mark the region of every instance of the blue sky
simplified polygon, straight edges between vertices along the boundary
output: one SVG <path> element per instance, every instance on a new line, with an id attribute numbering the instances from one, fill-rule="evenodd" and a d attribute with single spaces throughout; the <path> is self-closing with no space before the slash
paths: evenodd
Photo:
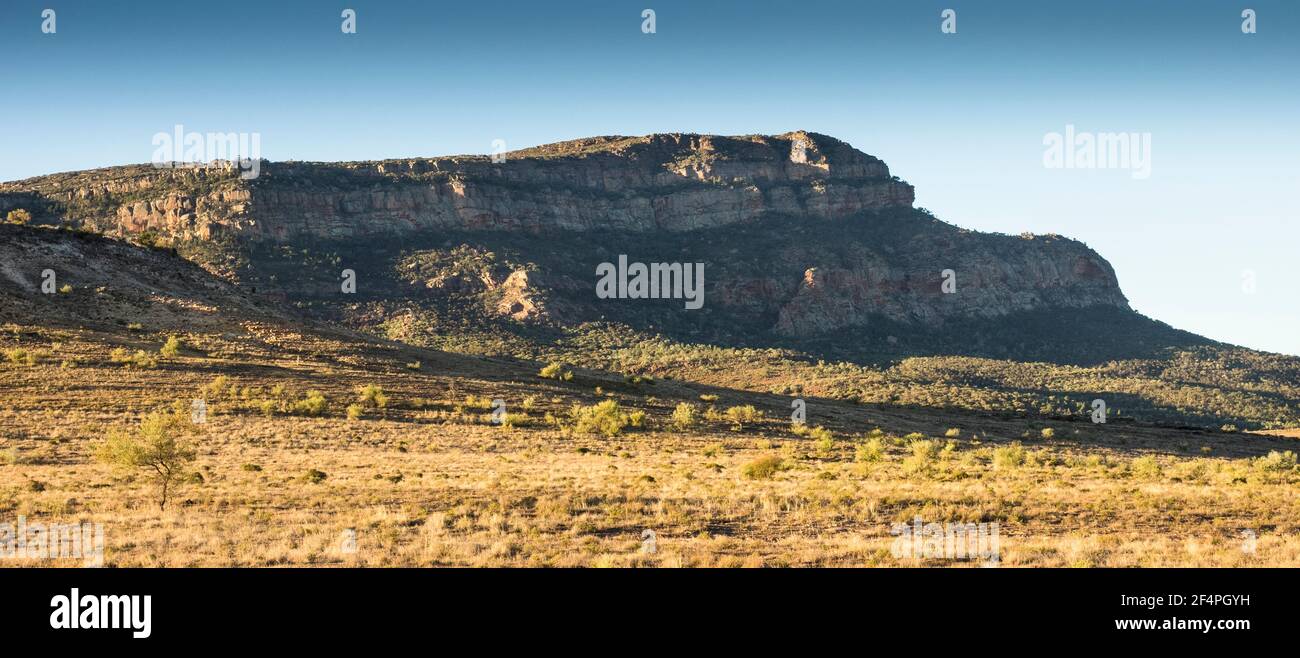
<path id="1" fill-rule="evenodd" d="M 342 160 L 489 152 L 495 138 L 512 149 L 581 136 L 681 131 L 729 134 L 810 130 L 831 134 L 887 161 L 893 172 L 917 186 L 917 202 L 953 224 L 985 231 L 1059 233 L 1083 240 L 1112 262 L 1135 309 L 1176 326 L 1249 347 L 1300 355 L 1300 295 L 1294 285 L 1300 230 L 1300 83 L 1300 3 L 1281 1 L 1004 2 L 946 0 L 750 2 L 699 1 L 479 2 L 398 1 L 172 3 L 141 0 L 126 3 L 7 0 L 0 7 L 1 179 L 151 160 L 153 135 L 181 123 L 188 131 L 260 132 L 262 155 L 270 159 Z M 1137 181 L 1125 170 L 1045 169 L 1043 137 L 1071 123 L 1078 131 L 1151 133 L 1151 177 Z M 358 12 L 357 35 L 339 30 L 344 7 Z M 940 33 L 941 10 L 957 11 L 957 34 Z M 41 34 L 41 10 L 57 11 L 57 34 Z M 1243 7 L 1257 11 L 1258 33 L 1241 33 Z M 657 33 L 641 34 L 641 11 L 656 10 Z M 1242 290 L 1245 273 L 1254 273 L 1254 294 Z"/>

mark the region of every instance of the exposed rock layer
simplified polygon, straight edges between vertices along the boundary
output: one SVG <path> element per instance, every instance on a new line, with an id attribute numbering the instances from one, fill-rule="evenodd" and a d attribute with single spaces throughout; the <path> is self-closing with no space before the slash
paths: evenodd
<path id="1" fill-rule="evenodd" d="M 778 136 L 728 137 L 686 134 L 590 138 L 507 153 L 501 161 L 475 156 L 351 163 L 264 163 L 257 180 L 241 180 L 234 169 L 161 169 L 138 166 L 62 174 L 0 185 L 0 211 L 25 206 L 44 222 L 64 221 L 114 234 L 153 233 L 164 239 L 206 239 L 220 233 L 250 242 L 338 241 L 339 249 L 368 247 L 367 236 L 395 236 L 424 241 L 448 230 L 484 234 L 483 247 L 495 249 L 490 235 L 536 234 L 525 259 L 543 264 L 540 269 L 470 272 L 433 270 L 424 274 L 422 294 L 458 294 L 480 285 L 491 294 L 488 310 L 518 321 L 565 322 L 586 319 L 555 317 L 548 309 L 584 309 L 581 315 L 602 316 L 584 274 L 595 270 L 585 253 L 546 240 L 565 232 L 609 231 L 634 237 L 632 259 L 684 255 L 678 235 L 721 226 L 752 227 L 776 216 L 792 222 L 839 222 L 847 228 L 773 248 L 771 240 L 728 244 L 722 249 L 690 251 L 708 265 L 707 303 L 766 323 L 769 330 L 788 335 L 820 335 L 867 323 L 873 315 L 911 323 L 939 324 L 960 317 L 993 317 L 1040 308 L 1128 307 L 1108 262 L 1079 242 L 1053 236 L 1027 239 L 962 231 L 912 209 L 913 187 L 891 175 L 885 163 L 836 139 L 797 131 Z M 545 255 L 559 249 L 582 266 L 570 272 L 547 271 Z M 766 265 L 759 274 L 740 264 L 746 254 L 763 258 Z M 885 214 L 896 222 L 887 233 L 866 225 Z M 944 294 L 942 270 L 953 269 L 957 292 Z"/>

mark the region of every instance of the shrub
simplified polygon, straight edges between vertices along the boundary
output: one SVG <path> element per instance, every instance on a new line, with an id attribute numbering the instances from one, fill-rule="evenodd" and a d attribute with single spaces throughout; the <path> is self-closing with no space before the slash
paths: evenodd
<path id="1" fill-rule="evenodd" d="M 675 408 L 671 418 L 673 427 L 679 430 L 685 430 L 694 426 L 698 421 L 697 406 L 691 403 L 683 402 L 678 404 Z"/>
<path id="2" fill-rule="evenodd" d="M 185 466 L 196 458 L 196 452 L 186 438 L 198 431 L 184 409 L 178 406 L 169 412 L 155 412 L 145 417 L 136 432 L 117 431 L 111 432 L 106 442 L 98 448 L 96 456 L 102 462 L 129 469 L 142 469 L 148 472 L 160 490 L 159 502 L 160 510 L 165 509 L 171 487 L 186 479 Z"/>
<path id="3" fill-rule="evenodd" d="M 884 442 L 881 438 L 877 437 L 869 440 L 859 445 L 855 452 L 855 460 L 859 462 L 877 462 L 883 459 L 885 452 Z"/>
<path id="4" fill-rule="evenodd" d="M 213 400 L 214 401 L 220 399 L 232 386 L 230 378 L 224 375 L 219 375 L 212 380 L 209 384 L 200 389 L 200 391 L 205 399 Z M 282 393 L 282 385 L 280 388 Z"/>
<path id="5" fill-rule="evenodd" d="M 293 408 L 295 412 L 310 416 L 318 416 L 324 413 L 328 406 L 328 402 L 325 396 L 321 392 L 314 390 L 309 390 L 304 399 L 294 403 Z"/>
<path id="6" fill-rule="evenodd" d="M 622 412 L 617 401 L 613 400 L 606 400 L 596 404 L 588 406 L 574 405 L 570 412 L 570 416 L 575 422 L 575 428 L 577 432 L 592 434 L 599 434 L 610 437 L 616 436 L 631 423 L 629 415 Z"/>
<path id="7" fill-rule="evenodd" d="M 485 396 L 477 396 L 470 394 L 465 397 L 463 403 L 458 406 L 458 411 L 462 411 L 466 409 L 484 411 L 491 409 L 493 405 L 491 400 Z"/>
<path id="8" fill-rule="evenodd" d="M 1040 434 L 1042 439 L 1052 439 L 1054 436 L 1054 429 L 1050 427 L 1046 427 L 1041 430 Z"/>
<path id="9" fill-rule="evenodd" d="M 507 428 L 514 428 L 528 424 L 529 420 L 529 415 L 522 413 L 506 413 L 501 416 L 500 426 Z"/>
<path id="10" fill-rule="evenodd" d="M 746 464 L 742 468 L 742 475 L 748 479 L 769 479 L 781 470 L 785 470 L 785 464 L 782 458 L 778 456 L 766 456 L 757 459 Z"/>
<path id="11" fill-rule="evenodd" d="M 959 437 L 961 432 L 960 428 L 950 428 L 945 432 L 945 437 L 950 438 L 954 438 Z"/>
<path id="12" fill-rule="evenodd" d="M 701 394 L 699 397 L 700 401 L 712 403 L 718 401 L 719 397 L 718 395 L 710 394 Z"/>
<path id="13" fill-rule="evenodd" d="M 59 288 L 58 291 L 60 294 L 67 295 L 72 293 L 74 289 L 70 284 L 65 284 Z"/>
<path id="14" fill-rule="evenodd" d="M 159 351 L 162 356 L 170 358 L 177 356 L 182 345 L 177 336 L 171 335 Z"/>
<path id="15" fill-rule="evenodd" d="M 6 221 L 9 223 L 24 225 L 28 224 L 32 218 L 29 211 L 20 208 L 9 211 L 6 216 Z"/>
<path id="16" fill-rule="evenodd" d="M 143 350 L 138 350 L 134 353 L 128 355 L 127 351 L 122 348 L 118 348 L 111 353 L 110 358 L 115 362 L 123 363 L 127 367 L 135 367 L 148 369 L 157 367 L 157 360 Z"/>
<path id="17" fill-rule="evenodd" d="M 19 365 L 34 366 L 40 359 L 40 354 L 35 351 L 31 351 L 24 348 L 13 348 L 5 351 L 6 359 L 14 364 Z"/>
<path id="18" fill-rule="evenodd" d="M 565 369 L 564 365 L 558 362 L 551 362 L 539 370 L 538 376 L 542 378 L 553 379 L 560 381 L 569 381 L 573 378 L 573 373 Z"/>
<path id="19" fill-rule="evenodd" d="M 359 401 L 363 407 L 371 407 L 379 409 L 387 408 L 388 398 L 384 393 L 381 387 L 371 384 L 358 389 L 360 398 Z"/>
<path id="20" fill-rule="evenodd" d="M 910 442 L 911 455 L 903 460 L 904 471 L 911 474 L 928 475 L 933 469 L 934 465 L 938 458 L 940 450 L 936 442 L 922 439 L 915 439 Z"/>
<path id="21" fill-rule="evenodd" d="M 328 477 L 325 472 L 315 469 L 309 469 L 303 474 L 302 479 L 305 482 L 312 484 L 318 484 L 324 481 Z"/>
<path id="22" fill-rule="evenodd" d="M 1130 472 L 1135 477 L 1145 479 L 1154 479 L 1160 477 L 1161 473 L 1161 468 L 1155 457 L 1149 455 L 1133 459 L 1130 463 Z"/>
<path id="23" fill-rule="evenodd" d="M 362 405 L 357 403 L 353 403 L 348 406 L 346 410 L 348 420 L 357 420 L 362 416 L 364 409 Z"/>
<path id="24" fill-rule="evenodd" d="M 644 424 L 646 413 L 641 410 L 635 410 L 627 413 L 627 419 L 631 427 L 637 428 L 641 428 Z"/>
<path id="25" fill-rule="evenodd" d="M 832 432 L 820 426 L 809 431 L 809 436 L 814 442 L 814 448 L 820 454 L 826 454 L 830 452 L 834 445 Z"/>
<path id="26" fill-rule="evenodd" d="M 1295 472 L 1297 467 L 1297 455 L 1292 451 L 1281 452 L 1271 451 L 1266 456 L 1253 459 L 1250 466 L 1260 478 L 1268 482 L 1279 482 L 1283 480 L 1289 475 Z"/>
<path id="27" fill-rule="evenodd" d="M 263 470 L 261 466 L 257 464 L 251 463 L 246 463 L 241 466 L 243 471 L 250 472 L 260 472 Z"/>
<path id="28" fill-rule="evenodd" d="M 745 423 L 751 423 L 756 422 L 762 418 L 762 413 L 757 410 L 753 405 L 744 405 L 742 406 L 733 406 L 726 409 L 725 414 L 726 419 L 733 423 L 735 430 L 742 430 Z"/>
<path id="29" fill-rule="evenodd" d="M 1027 459 L 1027 453 L 1020 442 L 1013 442 L 1012 444 L 995 448 L 993 452 L 993 462 L 995 469 L 1002 470 L 1013 470 L 1023 465 Z"/>

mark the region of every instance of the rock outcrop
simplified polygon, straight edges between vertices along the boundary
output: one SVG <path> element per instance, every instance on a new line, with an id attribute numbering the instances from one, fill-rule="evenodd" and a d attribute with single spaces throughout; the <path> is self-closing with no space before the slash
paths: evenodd
<path id="1" fill-rule="evenodd" d="M 1128 309 L 1110 264 L 1080 242 L 1054 236 L 1013 237 L 964 231 L 913 208 L 913 187 L 891 175 L 885 163 L 829 136 L 795 131 L 777 136 L 723 136 L 678 134 L 581 139 L 507 153 L 500 157 L 470 156 L 349 163 L 264 163 L 259 178 L 243 181 L 235 169 L 162 169 L 134 166 L 55 175 L 0 185 L 0 211 L 25 206 L 43 223 L 65 222 L 120 236 L 149 232 L 163 241 L 204 240 L 220 234 L 250 245 L 328 240 L 352 262 L 381 237 L 433 250 L 401 261 L 389 276 L 412 294 L 477 299 L 477 308 L 520 322 L 567 322 L 603 318 L 611 306 L 596 303 L 591 273 L 597 263 L 619 253 L 605 237 L 589 241 L 585 252 L 564 235 L 621 236 L 626 252 L 650 260 L 689 258 L 707 263 L 706 303 L 733 318 L 745 317 L 782 336 L 815 336 L 867 324 L 872 317 L 933 325 L 968 317 L 994 317 L 1045 308 L 1083 308 L 1098 305 Z M 295 295 L 312 289 L 290 268 L 277 284 L 259 279 L 254 285 Z M 442 236 L 453 231 L 469 250 L 439 251 Z M 820 228 L 797 239 L 779 240 L 788 230 L 815 225 Z M 508 247 L 502 237 L 533 235 L 524 247 Z M 493 254 L 514 248 L 515 263 L 507 265 Z M 955 289 L 943 290 L 943 270 L 953 270 Z M 695 248 L 695 236 L 713 235 L 710 248 Z M 333 272 L 319 290 L 337 288 Z"/>
<path id="2" fill-rule="evenodd" d="M 39 196 L 39 209 L 109 233 L 129 234 L 151 231 L 170 236 L 204 238 L 221 229 L 251 240 L 290 241 L 305 237 L 341 238 L 432 229 L 681 231 L 732 224 L 775 213 L 841 219 L 866 210 L 912 205 L 912 186 L 891 177 L 885 163 L 835 139 L 799 131 L 778 136 L 727 137 L 683 134 L 585 139 L 504 154 L 498 158 L 476 156 L 355 163 L 265 163 L 257 179 L 242 181 L 233 169 L 160 169 L 138 166 L 65 174 L 0 185 L 0 206 L 22 202 L 1 197 Z"/>

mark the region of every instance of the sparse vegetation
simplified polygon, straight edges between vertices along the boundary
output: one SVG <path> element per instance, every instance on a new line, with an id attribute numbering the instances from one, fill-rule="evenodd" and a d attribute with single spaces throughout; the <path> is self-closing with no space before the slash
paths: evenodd
<path id="1" fill-rule="evenodd" d="M 552 362 L 545 366 L 539 371 L 538 376 L 545 379 L 552 379 L 562 381 L 570 381 L 573 377 L 573 373 L 565 368 L 562 363 Z"/>
<path id="2" fill-rule="evenodd" d="M 182 346 L 180 339 L 176 335 L 171 335 L 166 341 L 159 351 L 162 356 L 169 358 L 173 358 L 177 356 Z"/>
<path id="3" fill-rule="evenodd" d="M 145 417 L 135 431 L 117 430 L 111 433 L 105 443 L 98 448 L 97 456 L 102 462 L 127 469 L 144 469 L 159 488 L 159 510 L 165 509 L 172 488 L 187 477 L 186 466 L 196 458 L 196 452 L 189 440 L 197 432 L 185 409 L 178 407 L 168 412 L 155 412 Z"/>
<path id="4" fill-rule="evenodd" d="M 671 418 L 672 426 L 677 430 L 682 431 L 690 429 L 698 423 L 698 409 L 696 405 L 686 402 L 681 402 L 675 407 Z"/>
<path id="5" fill-rule="evenodd" d="M 784 460 L 778 456 L 764 456 L 747 463 L 742 467 L 742 474 L 745 478 L 757 480 L 762 479 L 770 479 L 777 473 L 785 468 Z"/>
<path id="6" fill-rule="evenodd" d="M 762 419 L 762 413 L 757 408 L 752 405 L 741 405 L 727 408 L 725 412 L 725 418 L 733 424 L 733 428 L 738 431 L 743 429 L 744 425 L 756 423 Z"/>
<path id="7" fill-rule="evenodd" d="M 309 390 L 303 399 L 294 403 L 292 408 L 295 413 L 311 416 L 319 416 L 325 413 L 328 406 L 328 401 L 324 394 L 316 390 Z"/>
<path id="8" fill-rule="evenodd" d="M 1024 465 L 1027 459 L 1027 453 L 1023 446 L 1018 442 L 1014 442 L 1009 445 L 997 447 L 993 452 L 993 464 L 995 469 L 1002 471 L 1007 471 L 1016 469 Z"/>

